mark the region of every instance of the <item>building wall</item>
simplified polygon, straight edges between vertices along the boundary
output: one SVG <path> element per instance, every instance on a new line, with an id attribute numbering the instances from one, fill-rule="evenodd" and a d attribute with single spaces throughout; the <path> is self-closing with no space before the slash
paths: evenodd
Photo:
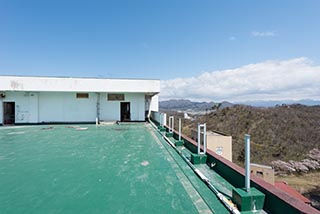
<path id="1" fill-rule="evenodd" d="M 101 93 L 100 96 L 100 120 L 105 121 L 116 121 L 120 120 L 120 101 L 108 101 L 107 98 L 107 93 Z"/>
<path id="2" fill-rule="evenodd" d="M 254 163 L 250 164 L 251 173 L 252 173 L 257 176 L 261 178 L 267 182 L 273 185 L 274 185 L 274 169 L 272 167 L 268 166 L 266 166 L 258 164 L 252 164 Z"/>
<path id="3" fill-rule="evenodd" d="M 230 136 L 219 135 L 213 134 L 211 135 L 208 131 L 207 133 L 207 149 L 209 149 L 214 152 L 218 154 L 232 162 L 232 137 Z M 198 140 L 198 134 L 197 130 L 192 130 L 191 134 L 191 138 L 196 141 Z M 201 145 L 203 145 L 203 141 L 202 139 Z"/>
<path id="4" fill-rule="evenodd" d="M 159 96 L 157 95 L 155 95 L 151 97 L 150 110 L 151 111 L 156 111 L 156 113 L 159 109 Z"/>
<path id="5" fill-rule="evenodd" d="M 0 123 L 3 123 L 3 102 L 15 102 L 15 123 L 30 123 L 53 122 L 95 122 L 97 114 L 97 100 L 98 96 L 97 93 L 91 92 L 88 98 L 76 98 L 77 92 L 6 92 L 6 97 L 0 100 L 1 104 L 0 111 Z M 145 120 L 145 93 L 125 93 L 125 101 L 107 101 L 107 93 L 100 93 L 100 119 L 109 121 L 112 120 L 120 120 L 120 102 L 130 102 L 131 120 L 137 121 L 141 121 Z"/>
<path id="6" fill-rule="evenodd" d="M 39 109 L 38 107 L 39 115 L 39 122 L 90 122 L 95 121 L 96 115 L 96 93 L 89 93 L 89 98 L 76 98 L 76 93 L 72 92 L 58 93 L 60 92 L 40 92 L 39 95 Z"/>
<path id="7" fill-rule="evenodd" d="M 213 151 L 222 156 L 230 161 L 232 161 L 232 137 L 230 136 L 221 136 L 207 135 L 207 148 Z"/>
<path id="8" fill-rule="evenodd" d="M 82 91 L 89 92 L 119 92 L 123 93 L 127 92 L 140 93 L 150 93 L 154 94 L 160 92 L 160 80 L 132 79 L 115 79 L 93 78 L 52 77 L 11 76 L 0 76 L 0 91 L 34 91 L 57 92 L 67 92 L 65 91 L 74 92 Z"/>
<path id="9" fill-rule="evenodd" d="M 145 120 L 145 94 L 143 93 L 125 93 L 125 100 L 121 101 L 108 101 L 107 97 L 107 93 L 101 93 L 100 98 L 100 120 L 109 121 L 115 121 L 120 120 L 120 103 L 123 102 L 130 102 L 131 120 L 136 121 L 141 121 Z"/>
<path id="10" fill-rule="evenodd" d="M 126 101 L 129 102 L 130 102 L 131 114 L 131 120 L 136 121 L 140 121 L 145 120 L 145 94 L 141 93 L 142 94 L 128 93 L 125 96 Z"/>
<path id="11" fill-rule="evenodd" d="M 166 113 L 162 113 L 157 111 L 151 111 L 150 117 L 152 121 L 156 123 L 158 125 L 166 126 L 167 115 Z"/>
<path id="12" fill-rule="evenodd" d="M 0 124 L 2 124 L 3 120 L 3 100 L 4 99 L 0 98 Z"/>

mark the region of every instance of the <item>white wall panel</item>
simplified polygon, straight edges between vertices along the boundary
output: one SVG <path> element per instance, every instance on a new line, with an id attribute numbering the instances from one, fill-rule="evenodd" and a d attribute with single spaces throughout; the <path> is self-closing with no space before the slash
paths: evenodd
<path id="1" fill-rule="evenodd" d="M 152 111 L 159 111 L 159 96 L 157 95 L 153 95 L 155 96 L 152 96 L 151 100 L 150 109 Z"/>
<path id="2" fill-rule="evenodd" d="M 29 110 L 28 108 L 29 114 L 29 121 L 27 122 L 32 123 L 38 123 L 39 120 L 38 115 L 38 103 L 39 105 L 38 100 L 39 93 L 35 92 L 36 93 L 29 93 Z"/>
<path id="3" fill-rule="evenodd" d="M 107 98 L 107 93 L 101 93 L 100 100 L 100 120 L 107 121 L 116 121 L 120 120 L 120 101 L 108 101 Z"/>
<path id="4" fill-rule="evenodd" d="M 91 122 L 95 121 L 96 115 L 96 93 L 89 93 L 89 98 L 76 98 L 76 93 L 68 92 L 63 93 L 53 92 L 41 92 L 39 96 L 39 122 Z"/>
<path id="5" fill-rule="evenodd" d="M 6 98 L 1 100 L 0 115 L 0 123 L 2 123 L 3 117 L 2 102 L 15 102 L 15 123 L 31 123 L 54 122 L 95 122 L 97 110 L 97 93 L 89 93 L 89 98 L 76 98 L 76 92 L 6 92 Z M 120 120 L 120 102 L 130 102 L 131 120 L 137 121 L 141 121 L 145 120 L 145 93 L 125 93 L 125 101 L 107 101 L 107 93 L 100 93 L 100 120 L 111 121 Z"/>
<path id="6" fill-rule="evenodd" d="M 130 102 L 131 114 L 131 120 L 137 121 L 141 121 L 145 120 L 145 94 L 139 93 L 127 93 L 125 96 L 126 102 Z"/>
<path id="7" fill-rule="evenodd" d="M 0 99 L 0 124 L 4 123 L 3 122 L 3 99 Z"/>
<path id="8" fill-rule="evenodd" d="M 61 92 L 77 92 L 81 91 L 86 92 L 119 92 L 123 93 L 127 92 L 142 93 L 153 93 L 155 94 L 160 92 L 160 80 L 129 79 L 112 79 L 92 78 L 88 78 L 46 77 L 39 77 L 17 76 L 0 76 L 0 91 L 32 91 Z"/>

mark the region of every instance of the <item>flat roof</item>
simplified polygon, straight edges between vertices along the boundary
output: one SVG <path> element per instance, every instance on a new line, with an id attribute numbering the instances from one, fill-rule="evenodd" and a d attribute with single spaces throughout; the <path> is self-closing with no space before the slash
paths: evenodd
<path id="1" fill-rule="evenodd" d="M 130 124 L 100 126 L 90 125 L 72 126 L 68 125 L 0 127 L 0 172 L 1 176 L 0 189 L 0 210 L 4 213 L 107 213 L 230 213 L 212 192 L 180 157 L 149 124 Z"/>
<path id="2" fill-rule="evenodd" d="M 128 79 L 94 78 L 55 77 L 22 76 L 0 76 L 0 91 L 27 91 L 68 92 L 123 92 L 145 93 L 156 94 L 160 92 L 160 80 L 136 79 Z"/>

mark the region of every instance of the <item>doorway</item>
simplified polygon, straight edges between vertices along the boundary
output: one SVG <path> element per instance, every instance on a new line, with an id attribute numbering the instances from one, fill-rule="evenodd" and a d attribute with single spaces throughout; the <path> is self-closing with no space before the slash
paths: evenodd
<path id="1" fill-rule="evenodd" d="M 130 121 L 131 119 L 130 106 L 130 102 L 121 102 L 121 122 L 123 122 Z"/>
<path id="2" fill-rule="evenodd" d="M 6 125 L 13 125 L 15 122 L 15 102 L 3 102 L 3 124 Z"/>

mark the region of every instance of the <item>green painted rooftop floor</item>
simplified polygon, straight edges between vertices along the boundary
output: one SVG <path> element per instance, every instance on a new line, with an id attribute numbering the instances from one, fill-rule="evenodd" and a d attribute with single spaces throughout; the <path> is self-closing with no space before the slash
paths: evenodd
<path id="1" fill-rule="evenodd" d="M 50 126 L 0 127 L 0 207 L 1 213 L 122 213 L 229 213 L 207 186 L 199 179 L 182 159 L 161 137 L 150 125 L 143 124 L 125 125 L 121 124 L 104 126 L 86 125 L 87 130 L 78 130 L 78 126 L 68 126 L 60 125 Z"/>

